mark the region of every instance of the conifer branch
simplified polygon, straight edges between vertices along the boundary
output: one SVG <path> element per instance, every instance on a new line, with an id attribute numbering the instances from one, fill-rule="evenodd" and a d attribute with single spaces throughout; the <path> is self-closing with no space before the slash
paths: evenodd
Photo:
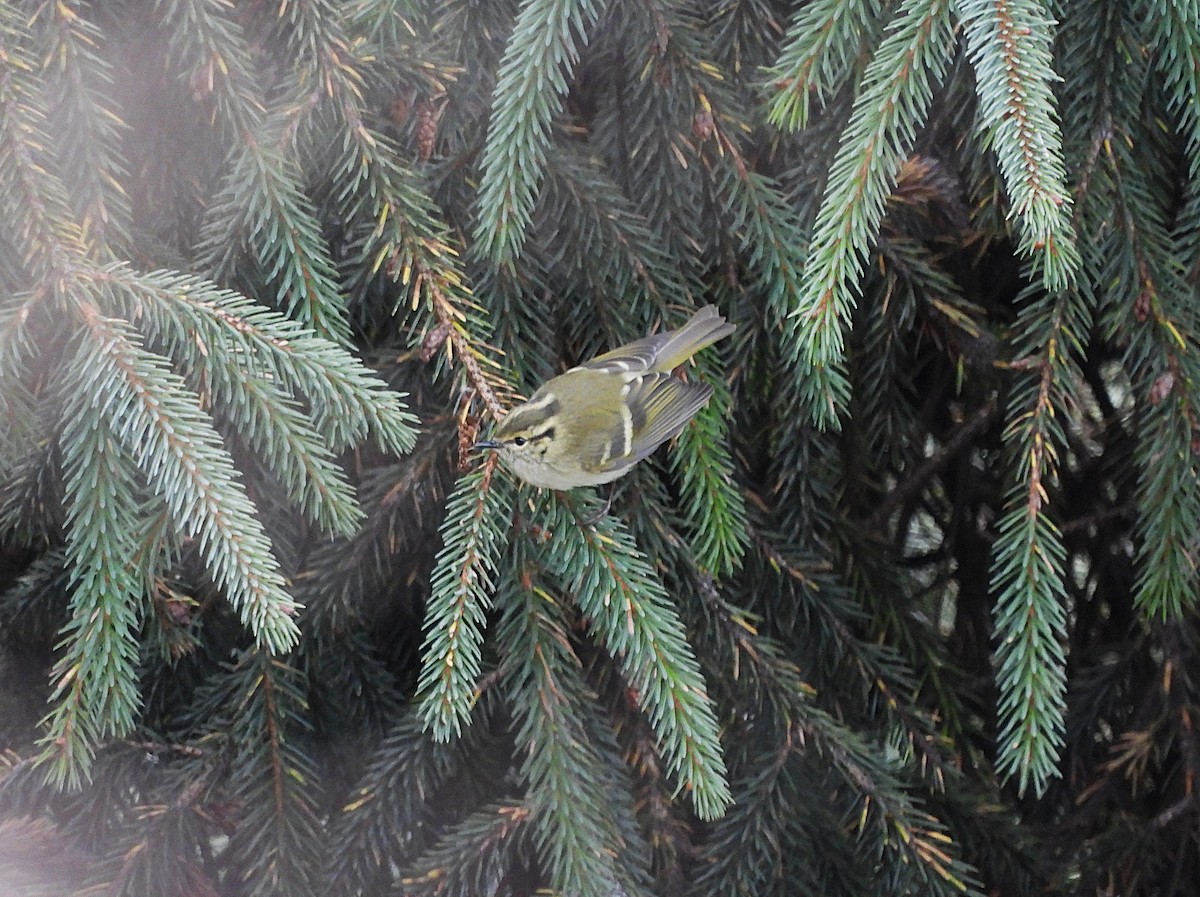
<path id="1" fill-rule="evenodd" d="M 768 121 L 779 129 L 794 132 L 808 126 L 810 115 L 810 103 L 814 97 L 821 103 L 827 102 L 848 80 L 864 40 L 873 36 L 881 26 L 883 15 L 878 4 L 867 0 L 817 0 L 798 9 L 788 29 L 784 44 L 774 65 L 768 72 L 773 90 L 768 106 Z"/>
<path id="2" fill-rule="evenodd" d="M 223 690 L 221 712 L 232 752 L 232 792 L 243 812 L 230 844 L 231 862 L 248 894 L 265 896 L 282 893 L 306 897 L 322 894 L 318 863 L 324 834 L 318 819 L 313 764 L 298 743 L 304 735 L 307 708 L 298 671 L 283 659 L 260 649 L 244 653 L 234 670 L 227 672 L 217 687 Z"/>
<path id="3" fill-rule="evenodd" d="M 131 733 L 141 701 L 137 683 L 138 653 L 136 635 L 142 613 L 147 558 L 141 558 L 142 533 L 138 526 L 141 487 L 108 430 L 81 407 L 74 407 L 64 437 L 66 461 L 68 465 L 67 554 L 72 584 L 71 616 L 58 643 L 63 652 L 52 671 L 54 709 L 42 722 L 46 729 L 40 763 L 51 763 L 46 779 L 59 788 L 78 789 L 90 778 L 96 745 L 105 737 L 122 737 Z M 85 404 L 77 392 L 75 406 Z"/>
<path id="4" fill-rule="evenodd" d="M 563 99 L 588 32 L 606 5 L 605 0 L 524 0 L 498 72 L 493 108 L 481 162 L 482 172 L 475 237 L 485 255 L 499 265 L 512 264 L 526 237 L 549 145 L 551 122 L 562 111 Z"/>
<path id="5" fill-rule="evenodd" d="M 695 883 L 697 891 L 712 893 L 766 893 L 775 888 L 787 887 L 786 882 L 784 846 L 779 839 L 766 836 L 767 832 L 778 831 L 792 824 L 801 800 L 793 746 L 786 743 L 779 747 L 764 745 L 757 750 L 744 780 L 734 782 L 734 799 L 730 812 L 716 823 L 703 848 L 703 857 L 707 862 L 700 863 Z"/>
<path id="6" fill-rule="evenodd" d="M 96 25 L 84 17 L 85 5 L 77 0 L 42 4 L 30 20 L 30 27 L 43 32 L 45 44 L 42 70 L 50 80 L 51 114 L 56 120 L 55 132 L 67 136 L 55 144 L 62 156 L 62 171 L 71 184 L 69 194 L 80 229 L 81 240 L 103 257 L 129 246 L 131 210 L 128 197 L 122 185 L 125 174 L 119 143 L 122 125 L 110 98 L 113 86 L 111 67 L 101 52 L 102 35 Z"/>
<path id="7" fill-rule="evenodd" d="M 776 643 L 756 632 L 743 615 L 721 600 L 706 602 L 715 622 L 729 638 L 728 647 L 743 661 L 742 676 L 764 689 L 768 701 L 778 709 L 777 753 L 766 763 L 759 761 L 734 784 L 734 812 L 716 824 L 715 837 L 705 850 L 714 857 L 726 855 L 732 843 L 750 850 L 741 840 L 748 826 L 769 823 L 770 813 L 779 811 L 775 802 L 794 794 L 789 764 L 813 750 L 829 757 L 852 796 L 844 817 L 855 819 L 860 838 L 870 839 L 871 851 L 894 853 L 929 893 L 949 895 L 964 893 L 977 895 L 975 872 L 961 857 L 943 822 L 920 807 L 889 761 L 883 760 L 873 746 L 816 705 L 813 691 Z M 717 864 L 728 886 L 749 876 L 761 877 L 763 872 L 735 860 Z"/>
<path id="8" fill-rule="evenodd" d="M 253 61 L 240 26 L 228 14 L 230 9 L 224 0 L 156 0 L 156 9 L 166 29 L 168 44 L 174 57 L 184 66 L 190 69 L 188 80 L 198 98 L 210 99 L 214 106 L 218 123 L 229 131 L 227 138 L 251 134 L 266 110 L 257 94 Z"/>
<path id="9" fill-rule="evenodd" d="M 438 334 L 444 332 L 446 343 L 463 368 L 468 383 L 480 397 L 493 419 L 498 420 L 503 417 L 505 412 L 499 396 L 512 396 L 512 389 L 498 372 L 494 359 L 464 327 L 466 316 L 461 309 L 455 306 L 437 283 L 438 277 L 421 265 L 416 286 L 418 292 L 424 283 L 428 283 L 428 292 L 439 327 Z"/>
<path id="10" fill-rule="evenodd" d="M 77 361 L 79 375 L 91 382 L 84 389 L 90 398 L 87 414 L 98 416 L 142 471 L 158 496 L 165 502 L 182 537 L 197 539 L 211 574 L 260 644 L 274 651 L 286 651 L 295 644 L 299 634 L 293 619 L 297 608 L 287 591 L 267 538 L 216 431 L 179 377 L 168 370 L 163 360 L 144 351 L 122 323 L 102 316 L 96 307 L 81 302 L 78 309 L 87 331 Z"/>
<path id="11" fill-rule="evenodd" d="M 975 70 L 979 107 L 979 126 L 983 129 L 996 156 L 1009 197 L 1023 256 L 1040 258 L 1037 268 L 1049 290 L 1063 289 L 1073 281 L 1080 264 L 1070 217 L 1071 197 L 1067 187 L 1061 137 L 1051 83 L 1056 78 L 1051 57 L 1052 24 L 1041 0 L 956 0 L 956 7 L 964 29 L 969 54 Z"/>
<path id="12" fill-rule="evenodd" d="M 296 398 L 286 386 L 290 364 L 274 363 L 262 353 L 226 352 L 228 345 L 253 332 L 254 312 L 266 312 L 197 279 L 180 278 L 162 273 L 140 274 L 115 265 L 93 277 L 118 307 L 133 318 L 144 317 L 145 328 L 167 344 L 180 365 L 191 370 L 197 381 L 194 385 L 215 403 L 214 411 L 231 422 L 264 459 L 293 502 L 314 522 L 333 535 L 349 536 L 356 530 L 363 516 L 343 469 L 336 463 L 327 438 L 297 406 Z M 286 320 L 278 316 L 274 323 L 258 318 L 260 339 L 292 354 L 305 354 L 304 343 L 315 338 L 284 326 L 271 333 L 271 324 Z M 398 417 L 375 430 L 406 429 L 413 419 L 396 407 Z M 411 449 L 411 434 L 397 441 L 393 439 L 380 440 L 396 451 Z M 173 303 L 187 318 L 173 321 L 165 310 Z M 320 379 L 320 393 L 329 393 L 326 382 Z M 210 320 L 200 322 L 206 311 L 215 312 Z M 347 354 L 342 362 L 357 366 Z M 333 374 L 332 365 L 325 365 L 328 377 Z M 390 418 L 386 410 L 374 417 Z M 348 408 L 342 412 L 352 418 L 355 414 Z M 285 334 L 296 339 L 293 348 Z M 370 390 L 369 381 L 360 386 Z"/>
<path id="13" fill-rule="evenodd" d="M 348 342 L 350 332 L 337 272 L 314 210 L 303 189 L 300 168 L 279 149 L 288 143 L 287 131 L 293 113 L 292 104 L 286 100 L 271 108 L 261 124 L 234 145 L 224 186 L 211 206 L 201 234 L 201 260 L 218 278 L 229 276 L 236 261 L 236 251 L 247 241 L 259 264 L 275 288 L 276 303 L 320 335 L 342 345 Z"/>
<path id="14" fill-rule="evenodd" d="M 408 867 L 400 880 L 407 894 L 440 897 L 449 894 L 484 893 L 494 882 L 502 880 L 510 866 L 520 862 L 528 849 L 524 843 L 528 837 L 532 812 L 526 805 L 507 803 L 489 804 L 446 830 L 441 840 L 419 857 Z M 463 862 L 464 855 L 471 859 Z"/>
<path id="15" fill-rule="evenodd" d="M 1005 437 L 1015 463 L 1014 483 L 1007 498 L 993 553 L 992 582 L 998 594 L 993 612 L 997 641 L 1000 728 L 998 766 L 1004 773 L 1016 775 L 1019 788 L 1041 794 L 1056 770 L 1065 728 L 1066 682 L 1065 658 L 1066 620 L 1065 550 L 1060 532 L 1048 515 L 1049 491 L 1059 466 L 1058 450 L 1067 443 L 1062 423 L 1074 403 L 1074 383 L 1078 378 L 1073 356 L 1082 350 L 1090 319 L 1076 298 L 1065 291 L 1032 298 L 1021 311 L 1022 346 L 1030 353 L 1017 362 L 1022 378 L 1012 395 Z"/>
<path id="16" fill-rule="evenodd" d="M 33 282 L 48 286 L 54 276 L 71 270 L 86 254 L 83 236 L 72 215 L 66 188 L 50 167 L 51 151 L 45 112 L 38 100 L 31 79 L 36 68 L 27 51 L 28 35 L 14 8 L 6 4 L 0 8 L 0 194 L 9 228 Z"/>
<path id="17" fill-rule="evenodd" d="M 422 348 L 423 354 L 432 355 L 439 337 L 463 367 L 467 380 L 496 420 L 504 414 L 499 396 L 512 393 L 491 352 L 465 327 L 470 313 L 478 308 L 460 266 L 449 232 L 428 198 L 410 183 L 411 175 L 397 164 L 395 148 L 369 125 L 364 115 L 361 63 L 339 32 L 326 21 L 308 42 L 323 75 L 320 80 L 349 139 L 345 140 L 335 169 L 343 185 L 337 194 L 345 219 L 370 226 L 359 239 L 351 282 L 363 283 L 381 270 L 411 291 L 414 306 L 423 301 L 437 322 Z M 310 127 L 322 123 L 314 116 L 308 117 Z"/>
<path id="18" fill-rule="evenodd" d="M 405 409 L 399 394 L 386 390 L 383 383 L 344 348 L 313 334 L 296 321 L 201 278 L 163 271 L 139 274 L 120 264 L 92 274 L 94 281 L 110 288 L 106 296 L 130 319 L 137 319 L 155 335 L 168 341 L 192 366 L 209 371 L 212 378 L 229 377 L 229 388 L 235 390 L 244 377 L 277 381 L 290 392 L 306 396 L 311 406 L 309 421 L 334 452 L 341 451 L 372 435 L 382 451 L 400 455 L 410 451 L 415 441 L 415 418 Z M 240 369 L 241 375 L 224 375 L 212 369 L 218 360 L 207 355 L 214 346 L 228 349 L 221 361 Z"/>
<path id="19" fill-rule="evenodd" d="M 657 576 L 625 530 L 611 517 L 604 517 L 593 526 L 583 527 L 569 505 L 548 492 L 545 499 L 552 528 L 547 559 L 575 598 L 595 635 L 618 662 L 657 736 L 668 769 L 688 791 L 699 816 L 710 819 L 721 816 L 730 799 L 716 718 L 701 673 L 679 618 Z"/>
<path id="20" fill-rule="evenodd" d="M 1105 142 L 1097 149 L 1091 187 L 1082 210 L 1104 237 L 1085 257 L 1097 272 L 1096 301 L 1107 300 L 1107 327 L 1128 342 L 1125 361 L 1138 402 L 1138 443 L 1133 455 L 1139 474 L 1136 496 L 1138 569 L 1134 604 L 1147 616 L 1171 619 L 1200 603 L 1196 564 L 1191 547 L 1200 536 L 1200 489 L 1195 458 L 1195 435 L 1200 417 L 1200 361 L 1190 339 L 1199 326 L 1193 292 L 1178 261 L 1185 251 L 1168 225 L 1178 200 L 1173 192 L 1143 179 L 1129 143 L 1153 140 L 1156 132 L 1148 128 Z M 1107 113 L 1107 105 L 1130 111 L 1122 120 L 1137 122 L 1142 96 L 1115 83 L 1092 102 Z"/>
<path id="21" fill-rule="evenodd" d="M 699 568 L 717 575 L 731 572 L 739 566 L 748 541 L 745 500 L 733 476 L 733 460 L 727 447 L 726 423 L 731 400 L 724 384 L 719 384 L 706 406 L 679 435 L 671 454 L 672 463 L 680 478 L 682 506 L 690 533 L 691 552 Z"/>
<path id="22" fill-rule="evenodd" d="M 674 307 L 692 307 L 689 283 L 662 240 L 614 182 L 594 162 L 568 146 L 546 163 L 546 182 L 537 213 L 544 229 L 547 255 L 562 256 L 562 262 L 598 294 L 610 292 L 624 297 L 634 313 L 605 315 L 593 334 L 582 333 L 581 355 L 597 354 L 609 347 L 640 338 L 659 314 Z"/>
<path id="23" fill-rule="evenodd" d="M 448 502 L 442 530 L 443 545 L 433 573 L 425 620 L 421 670 L 418 687 L 422 723 L 440 743 L 460 734 L 474 704 L 476 683 L 479 673 L 486 615 L 492 605 L 495 576 L 508 541 L 506 537 L 512 511 L 511 488 L 504 479 L 494 482 L 497 460 L 494 454 L 476 469 L 462 477 Z"/>
<path id="24" fill-rule="evenodd" d="M 605 763 L 588 732 L 583 716 L 595 698 L 587 693 L 579 661 L 571 648 L 562 605 L 535 582 L 533 571 L 518 569 L 515 575 L 522 581 L 505 602 L 501 640 L 509 649 L 502 668 L 518 722 L 518 739 L 525 755 L 521 770 L 528 787 L 527 802 L 533 814 L 534 839 L 541 859 L 557 892 L 585 897 L 607 897 L 617 889 L 628 890 L 621 878 L 622 840 L 616 806 L 629 796 L 616 792 L 604 776 Z"/>
<path id="25" fill-rule="evenodd" d="M 356 787 L 349 792 L 345 802 L 331 821 L 327 868 L 330 892 L 335 897 L 361 895 L 370 882 L 375 881 L 381 869 L 391 866 L 405 870 L 408 876 L 418 878 L 423 870 L 432 868 L 421 861 L 436 853 L 436 823 L 447 816 L 434 797 L 469 773 L 466 767 L 490 727 L 486 699 L 473 727 L 462 738 L 448 745 L 435 742 L 426 732 L 417 714 L 403 715 L 376 748 Z"/>
<path id="26" fill-rule="evenodd" d="M 1184 133 L 1186 151 L 1193 188 L 1200 179 L 1200 114 L 1195 107 L 1195 98 L 1200 95 L 1200 67 L 1196 64 L 1200 56 L 1200 6 L 1193 0 L 1167 3 L 1145 2 L 1137 4 L 1137 14 L 1144 17 L 1150 32 L 1159 45 L 1149 53 L 1165 77 L 1168 104 L 1179 117 L 1181 129 Z"/>
<path id="27" fill-rule="evenodd" d="M 1195 334 L 1198 321 L 1190 288 L 1183 283 L 1174 260 L 1175 248 L 1157 211 L 1140 201 L 1138 186 L 1127 183 L 1115 159 L 1110 158 L 1117 222 L 1126 245 L 1120 256 L 1131 265 L 1119 282 L 1133 320 L 1126 322 L 1134 334 L 1129 350 L 1135 386 L 1142 392 L 1141 440 L 1135 455 L 1140 471 L 1138 489 L 1139 569 L 1134 604 L 1146 615 L 1167 620 L 1181 618 L 1187 609 L 1200 605 L 1200 583 L 1193 546 L 1200 537 L 1200 471 L 1195 459 L 1196 434 L 1200 427 L 1200 357 L 1185 334 Z"/>
<path id="28" fill-rule="evenodd" d="M 953 51 L 954 39 L 950 0 L 905 0 L 864 73 L 862 87 L 831 168 L 816 220 L 797 305 L 790 310 L 789 340 L 794 344 L 793 354 L 812 370 L 801 387 L 813 421 L 823 427 L 836 427 L 849 399 L 849 383 L 845 372 L 844 339 L 869 246 L 877 237 L 888 195 L 911 148 L 918 128 L 926 121 L 934 91 L 943 78 Z"/>
<path id="29" fill-rule="evenodd" d="M 201 231 L 200 262 L 218 278 L 230 276 L 242 248 L 248 248 L 275 289 L 276 303 L 298 317 L 320 335 L 344 344 L 350 335 L 336 270 L 314 211 L 303 189 L 301 174 L 289 151 L 296 121 L 312 103 L 306 96 L 285 95 L 268 105 L 258 95 L 252 59 L 240 26 L 228 17 L 224 4 L 208 0 L 159 0 L 164 24 L 171 28 L 167 36 L 184 66 L 190 66 L 197 95 L 212 98 L 219 125 L 231 142 L 223 186 L 210 205 Z"/>
<path id="30" fill-rule="evenodd" d="M 1138 494 L 1139 566 L 1135 597 L 1136 606 L 1148 617 L 1169 621 L 1183 619 L 1200 604 L 1200 576 L 1195 551 L 1200 505 L 1200 489 L 1196 482 L 1200 475 L 1195 455 L 1198 409 L 1196 389 L 1181 384 L 1172 391 L 1178 393 L 1157 401 L 1153 394 L 1147 398 L 1149 406 L 1144 412 L 1140 435 L 1143 442 L 1137 453 L 1139 472 Z M 1167 371 L 1155 385 L 1161 389 L 1162 382 L 1175 379 L 1175 374 Z"/>

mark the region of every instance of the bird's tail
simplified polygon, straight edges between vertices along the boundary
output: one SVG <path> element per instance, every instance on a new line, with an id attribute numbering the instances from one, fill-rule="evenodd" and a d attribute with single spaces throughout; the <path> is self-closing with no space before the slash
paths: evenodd
<path id="1" fill-rule="evenodd" d="M 722 338 L 734 332 L 736 325 L 728 322 L 718 311 L 715 306 L 710 305 L 699 309 L 687 323 L 677 330 L 662 335 L 662 340 L 650 369 L 657 371 L 668 372 L 682 364 L 695 353 Z"/>

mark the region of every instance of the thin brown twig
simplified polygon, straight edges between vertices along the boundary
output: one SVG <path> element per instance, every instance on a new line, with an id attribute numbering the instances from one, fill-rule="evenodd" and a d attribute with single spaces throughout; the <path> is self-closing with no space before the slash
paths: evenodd
<path id="1" fill-rule="evenodd" d="M 997 404 L 994 398 L 969 417 L 945 440 L 941 446 L 890 492 L 885 496 L 867 523 L 872 527 L 880 526 L 891 513 L 921 491 L 932 477 L 970 444 L 973 439 L 993 422 L 997 412 Z"/>
<path id="2" fill-rule="evenodd" d="M 504 416 L 505 410 L 490 382 L 480 366 L 475 356 L 475 349 L 455 324 L 452 304 L 440 287 L 435 276 L 423 266 L 419 266 L 419 276 L 433 301 L 433 307 L 440 329 L 445 328 L 445 336 L 466 372 L 470 384 L 476 391 L 493 417 L 498 420 Z"/>

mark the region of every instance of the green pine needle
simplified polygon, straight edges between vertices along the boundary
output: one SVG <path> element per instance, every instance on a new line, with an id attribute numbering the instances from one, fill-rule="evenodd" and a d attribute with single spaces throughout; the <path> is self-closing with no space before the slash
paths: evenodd
<path id="1" fill-rule="evenodd" d="M 1058 79 L 1051 60 L 1053 26 L 1040 0 L 1009 0 L 1000 6 L 988 0 L 958 0 L 956 7 L 963 26 L 970 58 L 975 70 L 979 104 L 979 124 L 997 158 L 1011 204 L 1014 224 L 1020 237 L 1020 251 L 1027 257 L 1038 256 L 1040 271 L 1048 290 L 1062 289 L 1074 280 L 1080 264 L 1070 217 L 1071 196 L 1067 186 L 1060 128 L 1051 84 Z"/>
<path id="2" fill-rule="evenodd" d="M 605 773 L 605 760 L 591 736 L 584 718 L 596 701 L 584 683 L 580 661 L 571 648 L 564 606 L 542 588 L 521 582 L 505 596 L 501 638 L 507 649 L 503 670 L 517 720 L 517 736 L 523 758 L 521 773 L 528 785 L 527 801 L 533 813 L 534 841 L 557 892 L 585 897 L 604 897 L 626 889 L 619 884 L 623 845 L 616 807 L 623 797 L 631 805 L 633 796 L 617 793 Z M 513 573 L 518 580 L 533 579 L 531 571 L 519 567 Z"/>

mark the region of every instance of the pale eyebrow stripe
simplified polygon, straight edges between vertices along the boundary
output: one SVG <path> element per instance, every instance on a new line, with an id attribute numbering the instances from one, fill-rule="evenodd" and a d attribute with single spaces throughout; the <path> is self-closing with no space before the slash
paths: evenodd
<path id="1" fill-rule="evenodd" d="M 547 393 L 535 402 L 528 403 L 520 408 L 521 413 L 523 414 L 546 408 L 550 410 L 550 415 L 558 412 L 560 406 L 556 395 L 552 393 Z"/>

